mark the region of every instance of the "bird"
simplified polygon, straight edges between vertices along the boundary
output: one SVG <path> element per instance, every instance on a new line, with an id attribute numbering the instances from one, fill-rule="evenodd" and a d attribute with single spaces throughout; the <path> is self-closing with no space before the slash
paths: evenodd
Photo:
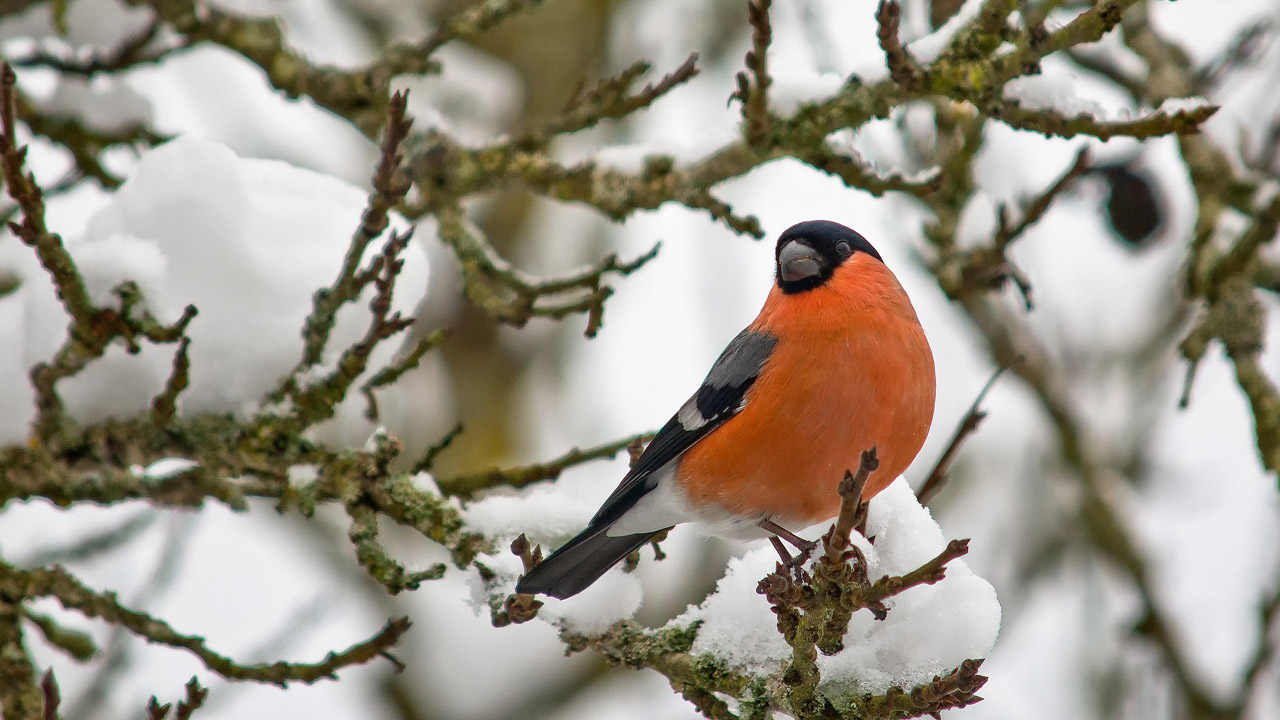
<path id="1" fill-rule="evenodd" d="M 875 448 L 881 465 L 867 479 L 862 498 L 867 501 L 903 473 L 921 449 L 932 422 L 936 387 L 933 355 L 910 298 L 875 248 L 860 233 L 833 221 L 815 220 L 795 224 L 777 237 L 773 285 L 758 316 L 727 345 L 698 389 L 660 429 L 581 533 L 529 570 L 516 584 L 516 592 L 565 599 L 583 591 L 621 560 L 676 524 L 697 521 L 708 534 L 744 539 L 769 538 L 784 557 L 783 539 L 806 554 L 815 544 L 789 531 L 829 520 L 838 514 L 841 501 L 837 488 L 846 470 L 858 468 L 862 451 Z"/>

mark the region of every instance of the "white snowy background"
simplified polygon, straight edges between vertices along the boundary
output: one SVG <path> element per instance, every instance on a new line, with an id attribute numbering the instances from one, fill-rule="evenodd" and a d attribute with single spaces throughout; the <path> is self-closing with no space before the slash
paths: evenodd
<path id="1" fill-rule="evenodd" d="M 271 91 L 258 70 L 227 51 L 199 46 L 117 80 L 58 84 L 50 73 L 21 72 L 22 87 L 43 105 L 110 130 L 143 119 L 184 138 L 145 157 L 113 152 L 109 165 L 132 180 L 113 196 L 87 186 L 49 202 L 48 223 L 67 238 L 96 298 L 126 277 L 139 281 L 155 313 L 172 318 L 189 301 L 202 309 L 192 328 L 193 382 L 182 411 L 241 411 L 299 356 L 298 332 L 312 289 L 330 281 L 361 208 L 375 150 L 343 121 Z M 143 506 L 62 510 L 34 503 L 0 513 L 0 546 L 8 560 L 35 562 L 47 551 L 134 517 L 147 528 L 125 549 L 68 566 L 93 587 L 109 589 L 239 660 L 313 659 L 367 637 L 391 614 L 409 614 L 416 625 L 396 654 L 410 667 L 412 702 L 443 719 L 517 718 L 591 676 L 590 689 L 551 711 L 554 718 L 687 718 L 696 714 L 656 673 L 600 672 L 590 655 L 566 659 L 549 623 L 492 629 L 469 573 L 458 572 L 393 601 L 359 573 L 334 513 L 308 521 L 263 507 L 241 516 L 214 505 L 199 513 L 152 514 Z M 1118 244 L 1098 214 L 1102 188 L 1086 183 L 1063 199 L 1012 251 L 1035 286 L 1037 305 L 1029 320 L 1055 361 L 1070 367 L 1073 394 L 1099 444 L 1122 453 L 1111 430 L 1128 426 L 1138 398 L 1151 401 L 1154 463 L 1123 503 L 1154 566 L 1158 600 L 1198 678 L 1223 700 L 1231 697 L 1257 641 L 1257 608 L 1280 564 L 1280 513 L 1275 480 L 1259 467 L 1246 403 L 1218 350 L 1204 360 L 1189 410 L 1176 411 L 1183 366 L 1170 360 L 1161 376 L 1134 379 L 1105 363 L 1106 352 L 1141 337 L 1170 295 L 1195 207 L 1172 140 L 1097 145 L 1096 156 L 1117 159 L 1137 150 L 1158 183 L 1164 218 L 1160 240 L 1141 253 Z M 1166 717 L 1155 651 L 1128 638 L 1140 607 L 1132 589 L 1113 569 L 1071 549 L 1070 482 L 1052 459 L 1053 434 L 1029 394 L 1008 379 L 988 398 L 989 419 L 966 447 L 955 481 L 933 508 L 943 537 L 972 537 L 968 568 L 992 585 L 1004 611 L 1000 635 L 988 657 L 983 702 L 955 716 L 996 719 L 1096 717 L 1097 687 L 1113 686 L 1130 717 Z M 626 258 L 664 241 L 658 260 L 616 285 L 599 338 L 583 341 L 581 318 L 521 331 L 544 344 L 519 382 L 531 432 L 515 461 L 532 461 L 659 426 L 695 387 L 724 343 L 753 317 L 770 285 L 772 245 L 734 235 L 702 214 L 671 206 L 609 227 L 581 208 L 545 205 L 535 219 L 538 235 L 590 250 L 589 235 Z M 939 394 L 933 434 L 905 480 L 918 486 L 991 369 L 974 332 L 919 265 L 921 211 L 903 198 L 871 198 L 792 161 L 764 166 L 718 191 L 732 205 L 759 217 L 770 239 L 794 222 L 823 217 L 856 227 L 875 244 L 912 296 L 937 357 Z M 197 672 L 214 692 L 201 717 L 399 717 L 382 689 L 388 668 L 380 663 L 343 671 L 341 681 L 288 689 L 220 683 L 184 653 L 110 641 L 110 629 L 70 617 L 118 656 L 108 692 L 79 703 L 96 671 L 41 650 L 39 660 L 56 664 L 67 707 L 85 717 L 136 717 L 149 694 L 172 700 Z M 767 546 L 718 546 L 681 527 L 665 545 L 669 559 L 605 579 L 596 621 L 640 607 L 640 619 L 659 624 L 682 613 L 690 585 L 710 589 L 733 553 L 722 591 L 693 613 L 709 623 L 700 648 L 726 650 L 755 637 L 762 656 L 778 651 L 772 640 L 715 624 L 761 615 L 744 606 L 768 563 Z M 777 3 L 772 54 L 780 108 L 822 94 L 847 73 L 883 74 L 870 1 Z M 729 58 L 621 128 L 576 138 L 559 148 L 567 159 L 592 154 L 624 167 L 655 148 L 694 158 L 730 138 L 740 117 L 724 103 L 748 41 L 744 27 Z M 25 369 L 49 354 L 61 336 L 60 310 L 26 247 L 0 236 L 0 273 L 25 279 L 19 291 L 0 297 L 0 444 L 23 442 L 31 415 Z M 475 143 L 500 132 L 519 100 L 517 76 L 478 52 L 449 48 L 444 77 L 414 84 L 411 113 Z M 977 165 L 985 198 L 966 209 L 962 233 L 977 240 L 992 227 L 994 204 L 1036 193 L 1062 173 L 1084 141 L 1050 140 L 994 125 Z M 476 504 L 468 517 L 497 535 L 529 529 L 564 538 L 588 517 L 625 469 L 620 459 L 572 470 L 556 485 Z M 633 0 L 616 13 L 609 56 L 616 67 L 643 56 L 672 69 L 712 34 L 720 17 L 687 0 Z M 335 0 L 222 0 L 227 9 L 283 16 L 289 41 L 317 61 L 347 65 L 371 59 L 375 47 Z M 133 358 L 115 353 L 64 387 L 68 404 L 85 421 L 136 412 L 164 382 L 172 348 L 160 347 Z M 1185 0 L 1151 5 L 1154 22 L 1203 62 L 1217 55 L 1246 23 L 1280 16 L 1273 0 Z M 428 445 L 455 421 L 448 369 L 435 358 L 382 398 L 387 425 L 412 447 Z M 1254 141 L 1277 111 L 1280 49 L 1272 46 L 1260 62 L 1209 99 L 1224 106 L 1206 130 L 1229 148 Z M 1048 62 L 1045 77 L 1013 89 L 1024 102 L 1118 115 L 1132 111 L 1118 93 L 1062 63 Z M 427 316 L 448 323 L 454 269 L 426 226 L 420 228 L 396 302 L 409 310 L 432 288 Z M 78 48 L 110 46 L 146 21 L 114 0 L 71 0 L 67 42 Z M 864 128 L 852 141 L 863 155 L 891 167 L 903 162 L 902 117 Z M 56 41 L 45 8 L 0 26 L 6 53 Z M 371 431 L 357 397 L 322 431 L 329 442 L 359 445 Z M 943 634 L 962 651 L 981 646 L 995 627 L 989 603 Z M 427 567 L 443 555 L 424 540 L 401 535 L 393 548 L 411 567 Z M 42 181 L 54 182 L 68 160 L 36 140 L 29 163 Z M 879 504 L 938 533 L 898 485 Z M 405 7 L 370 0 L 411 35 L 421 30 Z M 1253 716 L 1280 714 L 1274 669 Z M 1028 556 L 1065 543 L 1068 549 L 1028 578 Z M 908 2 L 905 35 L 925 36 L 923 4 Z M 530 261 L 536 271 L 561 269 L 562 249 Z M 869 641 L 850 648 L 881 659 L 897 657 Z M 362 331 L 357 311 L 338 328 L 341 338 Z M 930 637 L 904 628 L 901 643 L 928 645 Z M 947 629 L 948 615 L 936 609 L 919 617 Z M 915 49 L 925 56 L 937 39 L 924 38 Z"/>

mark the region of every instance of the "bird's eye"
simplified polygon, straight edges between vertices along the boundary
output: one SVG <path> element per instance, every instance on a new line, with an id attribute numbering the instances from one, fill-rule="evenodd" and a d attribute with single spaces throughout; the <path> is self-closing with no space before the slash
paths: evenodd
<path id="1" fill-rule="evenodd" d="M 844 241 L 839 241 L 836 246 L 837 251 L 841 257 L 847 257 L 851 255 L 852 249 L 848 242 Z"/>

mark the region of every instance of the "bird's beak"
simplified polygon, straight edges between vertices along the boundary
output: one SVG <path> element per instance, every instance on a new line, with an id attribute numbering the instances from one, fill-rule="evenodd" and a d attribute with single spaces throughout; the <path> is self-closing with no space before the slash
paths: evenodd
<path id="1" fill-rule="evenodd" d="M 784 246 L 778 255 L 779 271 L 783 281 L 792 282 L 820 275 L 822 268 L 822 261 L 816 250 L 802 243 L 793 241 Z"/>

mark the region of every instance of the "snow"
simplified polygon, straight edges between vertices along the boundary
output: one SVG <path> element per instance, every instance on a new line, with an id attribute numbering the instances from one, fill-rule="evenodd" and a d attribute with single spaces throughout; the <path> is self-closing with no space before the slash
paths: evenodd
<path id="1" fill-rule="evenodd" d="M 138 283 L 147 310 L 166 323 L 176 320 L 189 303 L 200 311 L 189 327 L 192 382 L 178 399 L 181 413 L 249 413 L 297 362 L 303 349 L 299 329 L 311 309 L 311 293 L 333 281 L 365 205 L 366 192 L 339 180 L 278 161 L 241 158 L 222 144 L 182 137 L 144 154 L 127 182 L 90 218 L 84 235 L 66 243 L 96 304 L 117 305 L 113 290 L 126 279 Z M 59 386 L 62 397 L 73 416 L 86 423 L 141 413 L 171 373 L 173 346 L 145 346 L 137 357 L 114 345 L 103 358 Z M 62 341 L 66 320 L 47 277 L 30 253 L 6 253 L 25 281 L 6 303 L 25 307 L 20 323 L 11 309 L 6 337 L 25 337 L 18 365 L 28 367 L 51 356 Z M 410 315 L 427 288 L 427 265 L 419 244 L 409 244 L 392 309 Z M 342 405 L 339 418 L 317 432 L 322 439 L 358 445 L 374 428 L 362 417 L 365 401 L 357 395 Z M 364 334 L 371 288 L 340 312 L 331 339 L 331 357 Z M 28 403 L 7 422 L 0 443 L 20 442 L 33 411 Z M 413 424 L 425 411 L 394 404 L 399 416 L 383 419 L 394 432 Z M 388 363 L 397 346 L 386 343 L 371 359 L 374 369 Z M 4 384 L 26 385 L 25 374 L 4 376 Z M 381 249 L 376 242 L 366 257 Z"/>
<path id="2" fill-rule="evenodd" d="M 464 515 L 467 524 L 476 531 L 491 536 L 511 539 L 524 532 L 532 543 L 557 546 L 581 530 L 596 511 L 598 503 L 582 497 L 572 495 L 554 486 L 540 485 L 523 494 L 508 493 L 494 494 L 467 505 Z"/>
<path id="3" fill-rule="evenodd" d="M 589 635 L 602 633 L 617 621 L 632 617 L 639 608 L 642 600 L 642 586 L 636 574 L 623 572 L 620 566 L 605 574 L 601 579 L 578 595 L 564 600 L 539 596 L 544 605 L 538 610 L 538 618 L 570 631 Z M 499 541 L 500 550 L 496 553 L 482 555 L 479 560 L 486 568 L 494 573 L 494 578 L 486 582 L 481 580 L 476 573 L 468 573 L 466 581 L 470 589 L 470 600 L 473 610 L 480 615 L 488 617 L 490 602 L 500 603 L 514 591 L 516 582 L 523 570 L 522 560 L 507 550 L 510 535 Z"/>
<path id="4" fill-rule="evenodd" d="M 1046 72 L 1042 74 L 1019 77 L 1006 84 L 1004 88 L 1004 98 L 1017 102 L 1020 107 L 1029 110 L 1051 110 L 1068 117 L 1086 115 L 1102 120 L 1127 119 L 1129 112 L 1121 109 L 1107 109 L 1100 100 L 1082 95 L 1079 78 L 1066 73 Z"/>
<path id="5" fill-rule="evenodd" d="M 1186 97 L 1184 98 L 1170 98 L 1163 101 L 1157 109 L 1157 112 L 1164 114 L 1171 115 L 1195 112 L 1211 107 L 1214 104 L 1202 97 Z"/>
<path id="6" fill-rule="evenodd" d="M 93 82 L 77 77 L 61 77 L 54 92 L 48 99 L 36 100 L 32 103 L 39 112 L 55 117 L 66 117 L 74 120 L 90 131 L 108 135 L 125 133 L 149 122 L 153 116 L 150 102 L 126 84 L 109 78 L 104 78 Z"/>
<path id="7" fill-rule="evenodd" d="M 888 601 L 889 613 L 885 621 L 876 621 L 867 610 L 855 613 L 845 638 L 846 650 L 833 656 L 820 656 L 819 665 L 827 690 L 839 693 L 879 693 L 895 685 L 909 688 L 956 667 L 965 659 L 985 657 L 995 642 L 1002 614 L 992 586 L 974 574 L 961 559 L 948 564 L 945 578 L 936 584 L 913 587 Z M 763 596 L 756 593 L 757 582 L 775 569 L 777 554 L 769 544 L 761 543 L 741 557 L 731 561 L 725 576 L 707 600 L 674 620 L 671 625 L 684 627 L 701 622 L 692 652 L 712 654 L 753 675 L 774 675 L 790 660 L 791 650 L 777 631 L 776 618 Z M 942 531 L 901 477 L 871 501 L 867 530 L 875 544 L 855 539 L 867 557 L 870 579 L 907 573 L 936 556 L 947 546 Z M 813 538 L 825 531 L 825 526 L 816 526 L 801 535 Z"/>
<path id="8" fill-rule="evenodd" d="M 786 65 L 771 72 L 772 81 L 770 88 L 769 100 L 775 112 L 785 115 L 793 114 L 800 106 L 825 100 L 838 91 L 845 84 L 845 78 L 834 72 L 812 71 L 797 65 Z"/>
<path id="9" fill-rule="evenodd" d="M 145 467 L 134 466 L 133 470 L 134 474 L 148 480 L 164 480 L 197 467 L 198 463 L 186 458 L 163 458 L 152 463 Z"/>
<path id="10" fill-rule="evenodd" d="M 1137 476 L 1124 508 L 1152 568 L 1151 582 L 1195 673 L 1216 696 L 1235 693 L 1257 636 L 1257 601 L 1272 589 L 1280 524 L 1273 476 L 1259 470 L 1251 417 L 1226 358 L 1215 350 L 1203 361 L 1189 410 L 1174 411 L 1184 368 L 1172 357 L 1143 379 L 1116 365 L 1170 305 L 1197 207 L 1174 138 L 1138 144 L 1112 141 L 1105 152 L 1140 152 L 1167 210 L 1159 241 L 1141 252 L 1114 243 L 1099 220 L 1087 180 L 1068 193 L 1010 252 L 1035 285 L 1038 308 L 1020 319 L 1071 384 L 1071 399 L 1107 463 L 1128 459 L 1135 413 L 1150 432 L 1152 466 Z M 549 622 L 496 629 L 462 602 L 470 573 L 456 572 L 418 592 L 388 599 L 350 562 L 343 515 L 322 510 L 308 523 L 259 503 L 247 517 L 217 507 L 173 516 L 174 525 L 199 523 L 179 584 L 147 608 L 237 658 L 315 660 L 371 632 L 392 612 L 412 615 L 416 627 L 395 654 L 409 664 L 415 701 L 462 720 L 509 716 L 537 702 L 548 719 L 694 717 L 695 713 L 656 673 L 620 673 L 563 703 L 549 700 L 597 676 L 598 658 L 566 657 Z M 989 419 L 963 449 L 953 482 L 932 506 L 948 537 L 973 537 L 965 562 L 997 588 L 1003 611 L 1001 639 L 987 654 L 985 701 L 955 716 L 1006 720 L 1135 717 L 1165 710 L 1164 668 L 1148 644 L 1131 638 L 1139 603 L 1128 580 L 1082 548 L 1073 477 L 1058 468 L 1057 439 L 1025 386 L 1008 377 L 988 398 Z M 517 459 L 535 459 L 660 425 L 693 389 L 726 341 L 753 316 L 767 288 L 773 247 L 745 241 L 686 208 L 667 206 L 608 229 L 585 210 L 539 203 L 515 259 L 522 265 L 604 246 L 630 258 L 663 238 L 664 253 L 644 271 L 616 283 L 600 338 L 582 344 L 579 327 L 541 324 L 520 333 L 520 352 L 537 371 L 509 379 L 534 401 L 511 420 L 531 431 Z M 913 200 L 868 198 L 793 162 L 779 160 L 717 187 L 716 193 L 775 233 L 795 221 L 826 216 L 863 230 L 907 287 L 940 361 L 935 430 L 908 478 L 920 479 L 991 368 L 971 325 L 915 261 L 923 215 Z M 282 158 L 359 184 L 366 181 L 375 150 L 360 134 L 306 101 L 289 101 L 266 85 L 259 70 L 232 53 L 205 45 L 129 73 L 128 86 L 149 100 L 158 132 L 214 138 L 244 156 Z M 661 0 L 626 5 L 612 18 L 604 73 L 646 56 L 658 70 L 677 66 L 691 49 L 703 50 L 703 74 L 633 120 L 582 134 L 553 150 L 568 163 L 579 144 L 634 143 L 611 153 L 619 168 L 638 169 L 645 151 L 664 148 L 685 163 L 735 137 L 741 113 L 724 103 L 750 39 L 739 15 L 721 16 L 713 3 Z M 80 225 L 109 198 L 92 186 L 50 199 L 49 220 L 89 262 L 87 282 L 98 298 L 127 276 L 140 284 L 154 310 L 173 316 L 192 295 L 169 275 L 194 250 L 137 228 L 89 237 Z M 790 5 L 774 3 L 774 66 L 784 78 L 775 97 L 857 71 L 867 81 L 886 74 L 869 3 L 807 0 L 804 8 L 820 21 L 827 55 Z M 679 532 L 665 546 L 670 559 L 601 579 L 602 596 L 543 612 L 591 628 L 634 611 L 625 586 L 644 583 L 639 620 L 662 625 L 720 568 L 725 546 Z M 446 74 L 410 97 L 420 130 L 435 123 L 483 140 L 507 132 L 522 106 L 520 76 L 473 50 L 446 56 Z M 962 235 L 968 243 L 990 230 L 991 208 L 1039 193 L 1067 167 L 1079 146 L 990 123 L 973 172 L 983 195 L 965 209 Z M 277 690 L 216 683 L 204 716 L 394 717 L 384 705 L 386 665 L 344 671 L 340 682 Z M 468 507 L 469 519 L 499 536 L 524 528 L 550 548 L 577 531 L 623 471 L 620 463 L 599 463 L 557 482 L 564 494 L 496 494 Z M 59 337 L 66 318 L 34 284 L 0 298 L 0 443 L 26 442 L 31 404 L 28 345 Z M 77 53 L 110 47 L 145 26 L 150 13 L 112 0 L 70 0 L 68 38 L 54 38 L 48 2 L 0 25 L 15 58 L 32 46 Z M 1277 43 L 1251 68 L 1242 68 L 1206 99 L 1224 105 L 1204 135 L 1226 148 L 1256 154 L 1277 111 Z M 117 525 L 140 506 L 60 508 L 9 504 L 0 525 L 7 561 Z M 1219 55 L 1247 22 L 1276 13 L 1274 0 L 1237 0 L 1226 14 L 1213 3 L 1153 3 L 1150 20 L 1203 65 Z M 286 17 L 289 42 L 341 66 L 370 56 L 379 30 L 404 37 L 410 22 L 372 31 L 330 21 L 346 4 L 289 0 L 270 4 Z M 107 701 L 111 715 L 135 714 L 152 692 L 171 701 L 199 665 L 180 653 L 137 644 L 134 665 Z M 148 570 L 175 535 L 150 528 L 129 547 L 71 568 L 89 584 L 132 600 L 148 583 Z M 76 410 L 134 409 L 159 387 L 173 347 L 130 358 L 112 349 L 110 380 Z M 858 130 L 860 154 L 887 167 L 911 167 L 912 143 L 932 147 L 931 108 L 918 104 Z M 734 562 L 714 601 L 751 631 L 724 642 L 777 643 L 759 605 L 726 602 L 736 582 L 756 604 L 754 561 L 771 570 L 771 557 L 756 547 Z M 1124 107 L 1095 75 L 1074 76 L 1050 57 L 1040 92 L 1050 105 Z M 259 204 L 220 184 L 239 182 L 241 158 L 231 160 L 239 170 L 219 177 L 184 234 L 207 243 L 222 240 L 208 225 L 245 230 L 223 214 Z M 905 5 L 903 39 L 922 62 L 937 54 L 983 2 L 970 0 L 943 29 L 924 35 L 925 2 Z M 403 391 L 382 395 L 385 413 L 452 412 L 438 385 L 406 377 Z M 319 594 L 334 606 L 279 653 L 260 649 Z M 75 665 L 33 640 L 39 666 L 53 665 L 69 699 L 97 669 Z M 221 287 L 200 291 L 220 302 L 262 292 L 251 273 L 243 282 L 209 249 Z M 1146 66 L 1112 34 L 1084 50 L 1141 78 Z M 386 540 L 405 561 L 445 559 L 439 547 L 390 527 Z M 29 163 L 43 182 L 66 172 L 66 157 L 36 140 Z M 1271 664 L 1248 711 L 1252 717 L 1277 717 L 1276 663 Z M 30 249 L 0 236 L 0 273 L 30 273 Z M 21 70 L 22 87 L 39 103 L 59 91 L 46 72 Z M 846 651 L 868 688 L 884 681 L 856 643 Z M 352 447 L 369 437 L 360 402 L 344 409 Z M 1152 704 L 1110 713 L 1098 691 L 1113 690 Z M 885 634 L 911 598 L 904 595 L 883 624 L 857 617 L 855 630 Z M 356 13 L 383 4 L 429 28 L 410 3 L 360 0 Z M 316 247 L 342 246 L 351 228 L 314 233 Z M 297 342 L 295 326 L 274 337 L 253 337 L 251 347 Z M 440 296 L 428 308 L 446 321 L 455 298 Z M 68 624 L 107 638 L 107 627 L 74 617 Z M 519 564 L 504 552 L 492 562 L 513 579 Z M 905 661 L 889 650 L 875 660 L 898 673 Z M 1273 341 L 1262 360 L 1269 376 L 1280 366 Z M 1274 298 L 1262 296 L 1272 316 L 1267 337 L 1280 331 Z M 1074 8 L 1050 16 L 1051 30 L 1071 21 Z M 530 331 L 559 342 L 553 349 L 529 340 Z M 108 158 L 132 176 L 134 158 Z M 430 493 L 435 483 L 424 473 L 414 483 Z"/>
<path id="11" fill-rule="evenodd" d="M 147 27 L 152 14 L 147 8 L 129 7 L 119 0 L 72 0 L 66 4 L 65 20 L 67 33 L 62 39 L 74 48 L 90 46 L 101 48 L 110 47 L 138 34 Z M 57 36 L 52 14 L 53 3 L 40 3 L 0 24 L 0 38 L 44 39 Z"/>

